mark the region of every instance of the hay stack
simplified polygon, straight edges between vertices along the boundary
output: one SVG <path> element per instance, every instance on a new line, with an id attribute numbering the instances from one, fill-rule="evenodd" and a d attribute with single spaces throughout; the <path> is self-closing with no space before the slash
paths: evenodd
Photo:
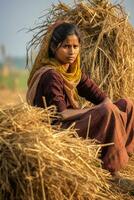
<path id="1" fill-rule="evenodd" d="M 0 109 L 0 200 L 107 200 L 108 198 L 111 200 L 128 200 L 133 199 L 126 190 L 122 190 L 116 185 L 109 181 L 111 178 L 108 172 L 101 168 L 101 162 L 98 158 L 98 154 L 101 146 L 96 144 L 95 141 L 87 140 L 83 140 L 77 137 L 76 133 L 73 127 L 65 130 L 59 128 L 59 127 L 50 125 L 50 121 L 54 117 L 55 109 L 53 106 L 46 109 L 34 108 L 31 107 L 26 104 L 11 106 L 4 109 Z"/>
<path id="2" fill-rule="evenodd" d="M 72 127 L 66 130 L 62 130 L 57 127 L 50 125 L 50 116 L 53 117 L 54 111 L 53 107 L 46 109 L 32 108 L 25 104 L 21 105 L 17 105 L 11 108 L 1 109 L 0 112 L 0 199 L 3 200 L 43 200 L 61 200 L 66 199 L 79 200 L 106 200 L 109 195 L 111 199 L 124 199 L 115 192 L 110 192 L 110 184 L 107 182 L 110 177 L 109 173 L 101 168 L 101 162 L 98 158 L 98 153 L 100 146 L 96 145 L 94 141 L 79 139 Z"/>
<path id="3" fill-rule="evenodd" d="M 41 22 L 37 28 L 31 30 L 34 31 L 39 28 L 39 32 L 34 36 L 28 47 L 28 51 L 33 45 L 38 46 L 44 36 L 48 26 L 56 20 L 59 19 L 64 19 L 77 24 L 79 28 L 81 33 L 82 43 L 82 49 L 81 53 L 82 57 L 82 67 L 85 68 L 86 72 L 91 74 L 91 76 L 103 90 L 107 92 L 111 98 L 111 99 L 115 100 L 119 98 L 128 96 L 134 99 L 134 90 L 131 88 L 134 88 L 134 31 L 133 27 L 129 24 L 127 16 L 123 8 L 120 4 L 113 5 L 107 0 L 89 0 L 85 1 L 76 1 L 73 7 L 62 3 L 52 7 L 52 8 L 45 16 L 41 17 Z"/>

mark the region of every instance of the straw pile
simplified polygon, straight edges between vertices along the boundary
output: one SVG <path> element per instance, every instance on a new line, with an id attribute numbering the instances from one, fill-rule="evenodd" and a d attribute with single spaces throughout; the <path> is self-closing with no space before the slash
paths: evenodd
<path id="1" fill-rule="evenodd" d="M 112 185 L 112 190 L 108 181 L 110 178 L 110 174 L 101 168 L 101 162 L 98 158 L 98 154 L 100 147 L 93 141 L 87 140 L 83 140 L 77 137 L 75 130 L 71 128 L 64 130 L 59 129 L 59 127 L 49 125 L 52 117 L 53 118 L 55 111 L 54 107 L 50 107 L 46 109 L 33 108 L 25 104 L 0 109 L 0 186 L 0 199 L 3 200 L 43 200 L 60 200 L 64 199 L 77 200 L 104 200 L 108 197 L 110 199 L 129 199 L 127 194 L 124 198 L 122 194 L 119 195 L 114 187 Z"/>
<path id="2" fill-rule="evenodd" d="M 53 106 L 45 110 L 43 109 L 29 107 L 28 105 L 24 104 L 5 109 L 0 111 L 0 186 L 0 200 L 13 199 L 31 200 L 36 199 L 58 200 L 67 199 L 106 199 L 107 195 L 110 194 L 109 185 L 106 181 L 109 173 L 101 169 L 101 163 L 97 156 L 99 148 L 95 143 L 88 140 L 82 140 L 73 136 L 77 134 L 71 127 L 66 130 L 60 130 L 56 127 L 50 125 L 50 117 L 53 117 L 54 110 Z"/>
<path id="3" fill-rule="evenodd" d="M 81 52 L 82 60 L 82 66 L 86 71 L 86 72 L 91 74 L 91 76 L 103 90 L 107 92 L 111 98 L 111 99 L 115 100 L 119 98 L 128 96 L 134 99 L 134 90 L 131 89 L 134 88 L 134 31 L 133 27 L 129 24 L 127 16 L 123 8 L 120 4 L 113 5 L 107 0 L 88 0 L 86 1 L 75 1 L 74 6 L 69 6 L 63 3 L 54 6 L 54 4 L 47 14 L 41 17 L 41 21 L 37 27 L 31 30 L 35 33 L 33 38 L 28 47 L 28 52 L 31 47 L 37 47 L 40 43 L 45 35 L 48 26 L 52 23 L 59 19 L 63 19 L 71 22 L 78 25 L 81 33 L 82 43 L 82 48 Z M 39 28 L 39 32 L 35 32 L 38 30 Z"/>

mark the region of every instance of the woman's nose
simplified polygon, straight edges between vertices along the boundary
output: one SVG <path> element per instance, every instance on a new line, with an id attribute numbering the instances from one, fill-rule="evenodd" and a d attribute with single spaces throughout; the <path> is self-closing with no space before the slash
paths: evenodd
<path id="1" fill-rule="evenodd" d="M 70 54 L 74 54 L 74 47 L 70 47 Z"/>

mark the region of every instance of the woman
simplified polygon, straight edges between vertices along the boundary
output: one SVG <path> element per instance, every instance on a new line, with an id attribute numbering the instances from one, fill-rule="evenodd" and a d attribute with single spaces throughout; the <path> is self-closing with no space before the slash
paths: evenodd
<path id="1" fill-rule="evenodd" d="M 127 164 L 129 156 L 134 150 L 134 106 L 130 100 L 122 99 L 114 103 L 109 99 L 105 93 L 101 91 L 98 87 L 80 68 L 80 36 L 76 26 L 70 23 L 64 22 L 60 22 L 49 29 L 47 34 L 44 39 L 39 53 L 36 59 L 29 77 L 27 97 L 28 103 L 35 106 L 44 107 L 43 97 L 45 97 L 47 106 L 54 105 L 57 107 L 57 111 L 62 115 L 62 127 L 67 128 L 75 121 L 75 127 L 79 136 L 85 138 L 87 137 L 96 139 L 103 144 L 106 143 L 113 143 L 112 145 L 103 147 L 101 156 L 103 163 L 103 167 L 108 170 L 113 174 L 114 174 Z M 79 100 L 79 96 L 83 97 L 96 105 L 92 108 L 82 108 Z M 88 129 L 89 119 L 90 117 L 90 126 Z"/>

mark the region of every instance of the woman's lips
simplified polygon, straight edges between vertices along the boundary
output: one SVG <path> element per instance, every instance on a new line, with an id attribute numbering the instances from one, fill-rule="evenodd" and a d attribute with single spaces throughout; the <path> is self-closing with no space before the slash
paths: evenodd
<path id="1" fill-rule="evenodd" d="M 74 57 L 70 57 L 72 56 L 66 58 L 70 60 L 72 60 L 76 58 Z"/>

